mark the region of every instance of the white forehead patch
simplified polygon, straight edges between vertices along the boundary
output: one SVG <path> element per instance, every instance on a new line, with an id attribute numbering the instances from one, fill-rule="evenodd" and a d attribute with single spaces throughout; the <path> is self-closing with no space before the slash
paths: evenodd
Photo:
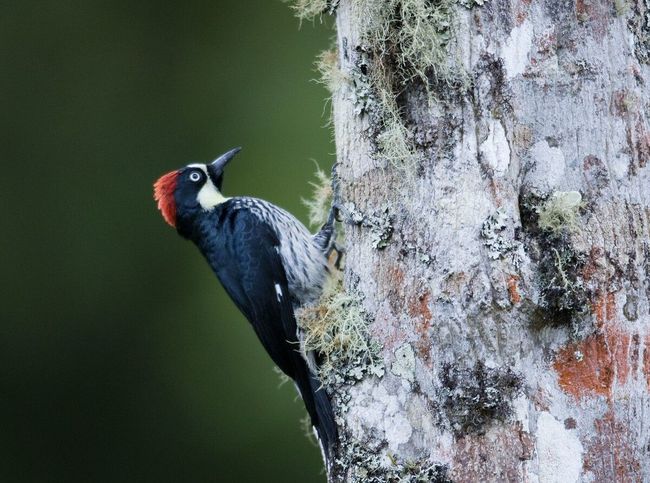
<path id="1" fill-rule="evenodd" d="M 210 210 L 229 199 L 229 198 L 223 196 L 213 183 L 208 174 L 206 166 L 203 164 L 190 164 L 188 167 L 201 169 L 206 175 L 206 181 L 199 191 L 196 199 L 204 210 Z"/>

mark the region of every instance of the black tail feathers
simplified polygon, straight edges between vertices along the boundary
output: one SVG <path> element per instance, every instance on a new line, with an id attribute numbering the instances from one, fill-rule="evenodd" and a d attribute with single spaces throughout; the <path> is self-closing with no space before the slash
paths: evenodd
<path id="1" fill-rule="evenodd" d="M 326 468 L 329 470 L 333 450 L 337 440 L 337 430 L 333 412 L 329 397 L 318 379 L 309 369 L 303 360 L 304 365 L 299 376 L 296 380 L 297 385 L 310 417 L 311 423 L 315 430 L 324 456 Z"/>
<path id="2" fill-rule="evenodd" d="M 329 397 L 317 377 L 311 375 L 310 380 L 314 403 L 316 418 L 311 414 L 312 423 L 318 435 L 320 445 L 326 460 L 326 466 L 329 466 L 334 446 L 337 440 L 337 429 L 331 404 Z"/>

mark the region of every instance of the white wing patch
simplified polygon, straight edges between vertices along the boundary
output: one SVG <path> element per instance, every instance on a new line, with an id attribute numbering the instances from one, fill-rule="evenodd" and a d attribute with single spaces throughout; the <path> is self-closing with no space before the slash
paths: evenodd
<path id="1" fill-rule="evenodd" d="M 276 283 L 275 286 L 275 288 L 277 300 L 280 304 L 283 293 L 280 285 Z"/>

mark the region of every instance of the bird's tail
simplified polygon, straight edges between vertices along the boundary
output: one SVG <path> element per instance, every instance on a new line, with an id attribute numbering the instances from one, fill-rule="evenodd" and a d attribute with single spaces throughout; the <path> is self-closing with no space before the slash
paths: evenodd
<path id="1" fill-rule="evenodd" d="M 337 430 L 331 403 L 326 391 L 322 386 L 317 377 L 311 375 L 310 381 L 314 398 L 315 408 L 318 418 L 318 422 L 314 426 L 318 435 L 322 450 L 325 456 L 326 464 L 329 471 L 329 465 L 335 443 L 337 439 Z"/>
<path id="2" fill-rule="evenodd" d="M 327 470 L 329 471 L 331 459 L 334 447 L 337 440 L 337 430 L 331 403 L 326 391 L 317 377 L 309 369 L 305 363 L 304 368 L 303 376 L 300 381 L 296 381 L 301 394 L 310 417 L 311 423 L 315 430 L 321 447 Z"/>

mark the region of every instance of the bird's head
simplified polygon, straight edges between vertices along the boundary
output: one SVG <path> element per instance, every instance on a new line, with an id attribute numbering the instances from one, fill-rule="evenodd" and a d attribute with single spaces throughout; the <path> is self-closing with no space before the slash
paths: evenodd
<path id="1" fill-rule="evenodd" d="M 224 169 L 227 164 L 242 149 L 237 147 L 223 154 L 210 164 L 190 164 L 180 169 L 168 173 L 160 177 L 154 184 L 154 197 L 165 221 L 183 234 L 199 213 L 210 210 L 227 200 L 221 193 Z"/>

